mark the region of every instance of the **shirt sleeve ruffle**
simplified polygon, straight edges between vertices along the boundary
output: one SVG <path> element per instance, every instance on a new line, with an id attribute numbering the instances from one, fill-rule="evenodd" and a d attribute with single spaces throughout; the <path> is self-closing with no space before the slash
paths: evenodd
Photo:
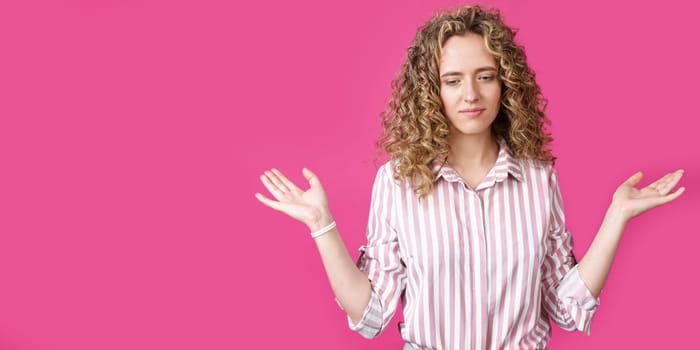
<path id="1" fill-rule="evenodd" d="M 592 319 L 597 307 L 600 303 L 600 298 L 594 297 L 585 285 L 578 272 L 577 264 L 568 271 L 560 283 L 556 291 L 559 306 L 565 314 L 569 315 L 576 329 L 590 336 L 590 328 Z"/>
<path id="2" fill-rule="evenodd" d="M 376 292 L 372 289 L 369 302 L 363 313 L 361 320 L 356 324 L 354 324 L 349 316 L 347 318 L 350 329 L 357 332 L 367 339 L 375 338 L 380 333 L 382 325 L 382 311 L 381 302 Z"/>

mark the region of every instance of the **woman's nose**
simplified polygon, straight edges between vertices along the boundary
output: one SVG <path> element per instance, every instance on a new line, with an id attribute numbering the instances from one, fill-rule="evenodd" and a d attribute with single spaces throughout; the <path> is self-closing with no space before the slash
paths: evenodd
<path id="1" fill-rule="evenodd" d="M 479 93 L 475 83 L 470 81 L 466 81 L 463 86 L 464 86 L 463 97 L 465 102 L 474 102 L 478 100 L 479 98 Z"/>

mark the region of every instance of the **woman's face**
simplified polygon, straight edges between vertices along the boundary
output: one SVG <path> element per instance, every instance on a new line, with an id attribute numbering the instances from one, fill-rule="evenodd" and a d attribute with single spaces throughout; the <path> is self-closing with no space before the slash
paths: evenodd
<path id="1" fill-rule="evenodd" d="M 500 105 L 501 86 L 498 76 L 496 61 L 493 55 L 487 51 L 483 37 L 473 33 L 468 33 L 462 36 L 452 36 L 445 43 L 442 50 L 442 58 L 439 69 L 440 79 L 440 95 L 443 106 L 443 111 L 450 122 L 450 135 L 454 136 L 458 134 L 469 135 L 479 135 L 490 131 L 490 127 L 498 113 Z"/>

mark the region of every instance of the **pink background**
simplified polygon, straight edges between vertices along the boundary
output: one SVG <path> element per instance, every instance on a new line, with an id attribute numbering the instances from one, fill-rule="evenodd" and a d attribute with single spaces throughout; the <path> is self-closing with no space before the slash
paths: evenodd
<path id="1" fill-rule="evenodd" d="M 252 1 L 234 5 L 235 1 L 156 0 L 42 1 L 0 0 L 0 349 L 222 349 L 303 347 L 307 349 L 399 349 L 401 342 L 395 322 L 379 338 L 369 342 L 347 328 L 345 316 L 335 303 L 315 247 L 305 226 L 256 202 L 254 192 L 267 193 L 258 177 L 265 170 L 276 166 L 306 188 L 300 169 L 306 165 L 321 177 L 340 230 L 354 257 L 363 242 L 373 176 L 373 143 L 379 132 L 379 116 L 390 95 L 390 82 L 399 68 L 415 29 L 449 1 Z M 578 258 L 582 257 L 597 230 L 615 187 L 638 169 L 646 172 L 645 184 L 668 171 L 684 167 L 686 192 L 679 200 L 634 220 L 628 226 L 589 336 L 554 329 L 550 349 L 682 348 L 696 343 L 700 288 L 697 278 L 700 147 L 698 139 L 697 84 L 700 80 L 697 9 L 687 1 L 631 2 L 629 6 L 610 1 L 488 1 L 500 7 L 508 24 L 521 30 L 516 38 L 523 44 L 549 104 L 560 183 Z"/>

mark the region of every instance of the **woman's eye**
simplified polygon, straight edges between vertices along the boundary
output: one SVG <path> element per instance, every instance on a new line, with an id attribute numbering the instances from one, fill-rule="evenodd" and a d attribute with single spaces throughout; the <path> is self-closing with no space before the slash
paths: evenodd
<path id="1" fill-rule="evenodd" d="M 449 85 L 453 85 L 453 84 L 457 83 L 458 80 L 450 80 L 446 81 L 446 84 Z"/>
<path id="2" fill-rule="evenodd" d="M 495 78 L 492 76 L 483 76 L 479 78 L 482 80 L 492 80 Z"/>

